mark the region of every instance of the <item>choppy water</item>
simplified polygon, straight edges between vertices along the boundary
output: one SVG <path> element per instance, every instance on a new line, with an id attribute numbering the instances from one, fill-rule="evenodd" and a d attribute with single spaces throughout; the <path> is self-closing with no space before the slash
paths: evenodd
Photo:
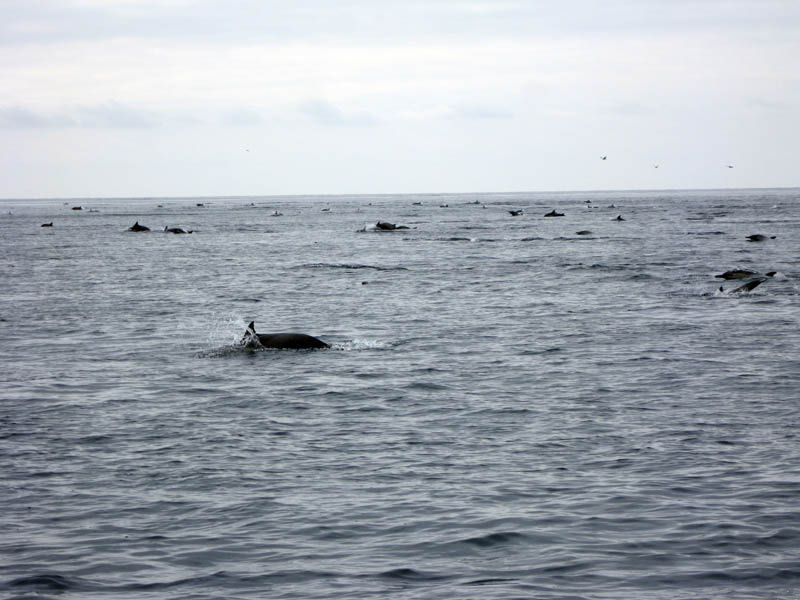
<path id="1" fill-rule="evenodd" d="M 800 598 L 800 323 L 800 189 L 735 191 L 106 200 L 0 202 L 0 359 L 2 366 L 0 398 L 0 595 L 6 598 L 208 599 L 213 598 L 575 598 Z M 259 331 L 303 331 L 333 344 L 324 351 L 247 351 L 235 345 L 253 318 Z M 713 277 L 735 266 L 779 273 L 749 294 L 729 294 L 736 285 Z M 409 225 L 405 232 L 357 231 L 380 220 Z M 160 233 L 166 224 L 195 230 L 183 236 Z M 137 220 L 155 231 L 139 234 L 124 231 Z M 777 237 L 759 244 L 744 240 L 753 232 Z M 561 218 L 542 218 L 552 208 L 567 214 Z"/>

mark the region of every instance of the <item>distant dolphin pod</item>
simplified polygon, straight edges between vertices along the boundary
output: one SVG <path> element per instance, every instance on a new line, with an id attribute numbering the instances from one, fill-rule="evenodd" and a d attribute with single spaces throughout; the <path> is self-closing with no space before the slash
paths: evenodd
<path id="1" fill-rule="evenodd" d="M 248 326 L 241 342 L 246 347 L 256 349 L 262 348 L 275 349 L 320 349 L 329 348 L 330 346 L 324 342 L 312 336 L 300 333 L 270 333 L 262 334 L 256 333 L 255 329 L 254 320 Z"/>

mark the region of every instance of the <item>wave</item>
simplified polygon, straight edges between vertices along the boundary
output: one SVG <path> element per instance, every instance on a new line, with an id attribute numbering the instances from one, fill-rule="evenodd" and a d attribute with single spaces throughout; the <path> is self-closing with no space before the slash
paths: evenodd
<path id="1" fill-rule="evenodd" d="M 514 543 L 525 540 L 526 536 L 520 533 L 511 531 L 513 532 L 498 532 L 476 537 L 467 538 L 461 541 L 461 543 L 467 544 L 483 548 L 492 547 Z"/>
<path id="2" fill-rule="evenodd" d="M 309 263 L 307 264 L 300 265 L 300 268 L 307 268 L 316 269 L 320 268 L 352 270 L 369 269 L 380 271 L 406 271 L 410 269 L 400 266 L 389 267 L 363 264 L 343 263 Z"/>
<path id="3" fill-rule="evenodd" d="M 8 587 L 29 587 L 48 590 L 54 590 L 61 591 L 79 589 L 81 581 L 77 578 L 71 578 L 61 575 L 53 573 L 44 573 L 17 578 L 7 583 Z"/>
<path id="4" fill-rule="evenodd" d="M 378 573 L 378 576 L 383 578 L 394 579 L 420 581 L 433 581 L 447 579 L 450 577 L 449 576 L 421 571 L 410 568 L 397 568 Z"/>
<path id="5" fill-rule="evenodd" d="M 344 351 L 381 350 L 389 350 L 401 344 L 403 342 L 395 340 L 390 341 L 371 339 L 358 338 L 341 342 L 337 342 L 331 343 L 331 349 Z"/>

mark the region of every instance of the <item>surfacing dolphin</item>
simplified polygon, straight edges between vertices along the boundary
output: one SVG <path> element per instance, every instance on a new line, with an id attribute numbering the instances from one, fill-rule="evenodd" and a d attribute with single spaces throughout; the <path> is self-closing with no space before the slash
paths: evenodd
<path id="1" fill-rule="evenodd" d="M 741 294 L 750 292 L 766 280 L 765 277 L 764 279 L 760 279 L 749 282 L 737 288 L 730 291 L 729 293 L 736 294 Z M 725 291 L 721 285 L 718 291 L 723 292 Z"/>
<path id="2" fill-rule="evenodd" d="M 744 279 L 752 277 L 757 277 L 762 276 L 758 272 L 742 269 L 734 269 L 715 276 L 717 278 L 721 278 L 727 280 Z M 771 271 L 764 274 L 768 277 L 773 277 L 776 273 L 775 271 Z"/>
<path id="3" fill-rule="evenodd" d="M 324 342 L 312 336 L 300 333 L 256 333 L 255 329 L 254 320 L 248 326 L 241 342 L 245 347 L 256 349 L 262 348 L 277 349 L 291 349 L 295 350 L 304 349 L 318 349 L 329 348 L 330 346 Z"/>
<path id="4" fill-rule="evenodd" d="M 146 232 L 151 230 L 147 227 L 142 225 L 140 225 L 137 220 L 134 225 L 129 228 L 128 227 L 128 231 L 137 232 Z"/>
<path id="5" fill-rule="evenodd" d="M 409 227 L 404 225 L 398 225 L 386 222 L 380 222 L 380 221 L 376 223 L 376 229 L 381 230 L 400 230 L 409 229 Z"/>

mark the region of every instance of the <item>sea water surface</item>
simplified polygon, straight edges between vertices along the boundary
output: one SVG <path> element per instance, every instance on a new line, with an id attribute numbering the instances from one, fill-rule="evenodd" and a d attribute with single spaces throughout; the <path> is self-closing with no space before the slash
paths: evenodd
<path id="1" fill-rule="evenodd" d="M 800 189 L 707 191 L 0 201 L 0 595 L 4 598 L 156 599 L 511 598 L 573 599 L 800 598 Z M 298 331 L 317 336 L 333 346 L 322 351 L 251 351 L 238 344 L 251 319 L 259 332 Z M 730 293 L 741 283 L 713 277 L 732 268 L 778 272 L 748 294 Z M 374 231 L 377 220 L 407 225 L 408 230 Z M 163 233 L 165 225 L 194 230 L 188 236 Z M 125 231 L 136 221 L 153 229 L 148 234 Z M 566 216 L 544 218 L 554 208 Z"/>

